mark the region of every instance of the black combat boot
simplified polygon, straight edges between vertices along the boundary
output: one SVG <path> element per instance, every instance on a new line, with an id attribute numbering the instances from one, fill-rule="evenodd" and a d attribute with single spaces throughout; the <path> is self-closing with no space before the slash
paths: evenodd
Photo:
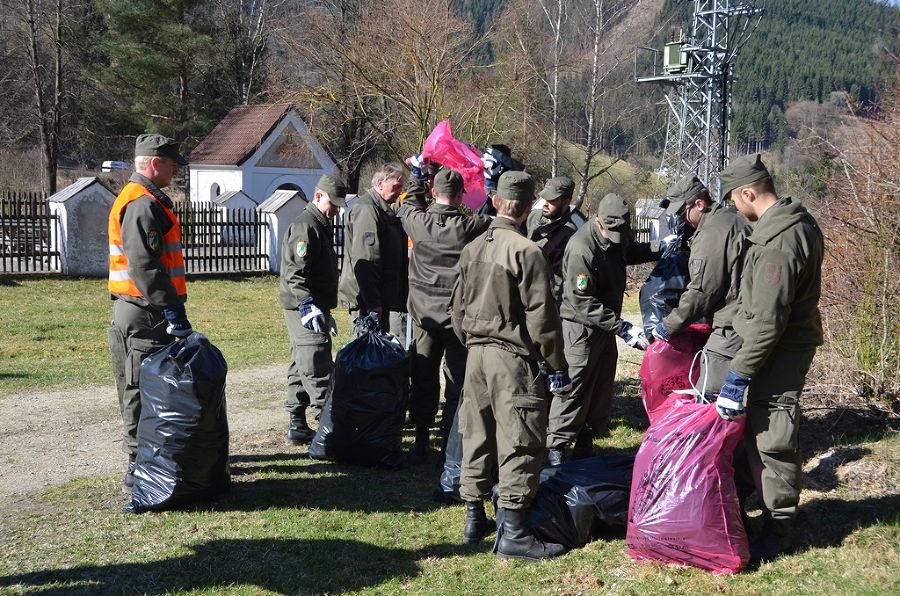
<path id="1" fill-rule="evenodd" d="M 557 448 L 549 448 L 547 455 L 547 466 L 557 466 L 567 461 L 565 447 L 561 447 Z"/>
<path id="2" fill-rule="evenodd" d="M 478 501 L 472 502 L 466 502 L 467 509 L 466 522 L 463 534 L 465 544 L 476 544 L 482 541 L 488 534 L 496 529 L 496 522 L 486 516 L 483 501 Z"/>
<path id="3" fill-rule="evenodd" d="M 594 435 L 593 431 L 587 428 L 583 428 L 578 434 L 571 456 L 572 460 L 586 459 L 592 457 L 594 450 L 593 441 Z"/>
<path id="4" fill-rule="evenodd" d="M 417 426 L 415 440 L 410 449 L 410 454 L 415 457 L 424 457 L 426 456 L 430 438 L 430 429 L 427 427 L 421 427 Z"/>
<path id="5" fill-rule="evenodd" d="M 123 484 L 126 488 L 131 489 L 134 484 L 134 472 L 136 467 L 135 458 L 134 456 L 129 456 L 129 460 L 127 470 L 123 477 Z"/>
<path id="6" fill-rule="evenodd" d="M 527 524 L 527 510 L 520 510 L 504 509 L 501 535 L 498 541 L 496 552 L 500 558 L 513 558 L 534 561 L 552 558 L 565 554 L 566 548 L 559 544 L 544 542 L 534 536 Z"/>
<path id="7" fill-rule="evenodd" d="M 308 426 L 306 419 L 305 409 L 295 413 L 291 413 L 289 429 L 288 428 L 287 437 L 288 442 L 295 444 L 307 444 L 311 443 L 316 433 Z"/>
<path id="8" fill-rule="evenodd" d="M 791 546 L 791 540 L 792 518 L 772 518 L 767 515 L 762 529 L 756 539 L 750 542 L 750 555 L 751 561 L 756 563 L 774 560 L 780 555 L 788 552 Z"/>

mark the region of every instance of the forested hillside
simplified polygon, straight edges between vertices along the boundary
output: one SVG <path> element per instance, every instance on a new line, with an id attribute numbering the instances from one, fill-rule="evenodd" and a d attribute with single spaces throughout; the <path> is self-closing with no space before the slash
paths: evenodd
<path id="1" fill-rule="evenodd" d="M 893 69 L 885 51 L 896 53 L 900 50 L 900 10 L 882 3 L 863 0 L 766 0 L 764 14 L 757 30 L 739 55 L 736 67 L 735 114 L 732 137 L 740 142 L 759 141 L 765 146 L 782 142 L 785 134 L 784 112 L 788 103 L 804 100 L 827 101 L 832 91 L 847 91 L 853 100 L 866 104 L 873 102 Z M 689 32 L 694 3 L 686 0 L 667 0 L 659 17 L 660 22 L 682 27 Z"/>

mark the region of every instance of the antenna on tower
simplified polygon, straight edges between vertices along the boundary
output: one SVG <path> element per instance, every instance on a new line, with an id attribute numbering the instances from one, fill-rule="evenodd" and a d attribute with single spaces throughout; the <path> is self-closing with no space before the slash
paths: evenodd
<path id="1" fill-rule="evenodd" d="M 669 111 L 664 150 L 659 173 L 674 180 L 690 173 L 696 174 L 719 197 L 719 171 L 728 163 L 735 59 L 758 25 L 764 11 L 764 1 L 748 0 L 736 2 L 729 0 L 693 0 L 694 10 L 690 33 L 686 38 L 681 28 L 672 28 L 663 50 L 641 46 L 635 49 L 634 76 L 637 83 L 660 83 L 666 88 L 664 99 Z"/>

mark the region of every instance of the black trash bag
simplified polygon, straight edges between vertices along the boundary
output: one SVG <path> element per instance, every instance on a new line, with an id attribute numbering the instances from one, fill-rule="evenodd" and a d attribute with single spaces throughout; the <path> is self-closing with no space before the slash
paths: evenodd
<path id="1" fill-rule="evenodd" d="M 643 322 L 644 333 L 649 337 L 656 325 L 666 317 L 678 304 L 681 294 L 685 291 L 690 280 L 689 267 L 690 251 L 688 245 L 691 230 L 681 218 L 670 214 L 668 221 L 675 239 L 668 243 L 662 255 L 641 288 L 639 295 L 640 306 Z"/>
<path id="2" fill-rule="evenodd" d="M 401 442 L 408 399 L 409 370 L 407 353 L 396 339 L 381 330 L 376 316 L 368 315 L 357 322 L 358 337 L 343 347 L 337 354 L 334 371 L 317 431 L 308 451 L 309 457 L 366 465 L 397 467 L 402 464 Z"/>
<path id="3" fill-rule="evenodd" d="M 138 445 L 131 501 L 124 512 L 139 513 L 146 511 L 168 509 L 214 496 L 227 491 L 230 485 L 229 452 L 229 431 L 226 412 L 225 392 L 227 364 L 221 352 L 200 333 L 195 332 L 146 357 L 141 364 L 140 382 L 141 398 L 141 415 L 138 428 Z"/>
<path id="4" fill-rule="evenodd" d="M 438 487 L 432 495 L 434 501 L 445 503 L 463 503 L 459 493 L 461 471 L 462 449 L 462 434 L 458 431 L 459 421 L 459 410 L 463 400 L 460 399 L 448 437 L 443 468 Z"/>
<path id="5" fill-rule="evenodd" d="M 627 520 L 634 455 L 597 456 L 597 457 L 567 462 L 557 466 L 545 467 L 542 471 L 538 493 L 529 510 L 528 519 L 529 526 L 536 536 L 546 542 L 560 544 L 569 549 L 582 547 L 589 542 L 611 532 L 624 532 L 627 527 Z M 493 489 L 494 506 L 497 512 L 498 542 L 502 534 L 503 511 L 498 508 L 498 486 Z"/>

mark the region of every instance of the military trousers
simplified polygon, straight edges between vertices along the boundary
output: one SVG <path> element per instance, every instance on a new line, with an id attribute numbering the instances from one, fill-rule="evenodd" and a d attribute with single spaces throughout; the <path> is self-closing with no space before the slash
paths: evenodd
<path id="1" fill-rule="evenodd" d="M 538 363 L 492 345 L 469 346 L 464 387 L 459 413 L 459 429 L 463 438 L 463 452 L 461 466 L 460 494 L 464 501 L 476 501 L 488 498 L 495 483 L 499 482 L 499 507 L 510 509 L 525 509 L 531 504 L 537 492 L 544 456 L 549 404 L 543 375 L 539 369 Z"/>
<path id="2" fill-rule="evenodd" d="M 607 430 L 613 397 L 613 386 L 617 365 L 618 351 L 614 334 L 564 319 L 562 323 L 566 358 L 573 385 L 572 395 L 564 399 L 554 396 L 551 402 L 547 443 L 548 448 L 561 449 L 574 443 L 581 429 L 588 426 L 593 433 L 602 433 Z"/>
<path id="3" fill-rule="evenodd" d="M 467 352 L 465 346 L 461 343 L 451 327 L 424 329 L 413 319 L 413 335 L 410 350 L 411 372 L 410 415 L 417 428 L 432 428 L 439 408 L 441 363 L 444 359 L 443 373 L 445 381 L 444 403 L 441 422 L 441 436 L 446 440 L 448 436 L 459 401 L 465 376 Z"/>
<path id="4" fill-rule="evenodd" d="M 123 438 L 123 450 L 132 458 L 136 457 L 137 449 L 138 427 L 141 413 L 140 366 L 144 358 L 176 340 L 166 332 L 167 322 L 161 313 L 152 308 L 139 306 L 121 299 L 113 301 L 113 317 L 108 332 L 108 340 L 119 402 L 119 407 L 124 429 Z"/>
<path id="5" fill-rule="evenodd" d="M 334 367 L 330 332 L 318 333 L 303 327 L 299 311 L 295 309 L 283 310 L 290 340 L 291 354 L 291 362 L 288 369 L 285 407 L 289 412 L 298 414 L 309 408 L 312 414 L 317 420 L 324 406 L 327 391 Z"/>
<path id="6" fill-rule="evenodd" d="M 737 453 L 735 462 L 736 482 L 745 484 L 748 476 L 767 510 L 773 518 L 790 519 L 796 514 L 802 482 L 802 461 L 799 446 L 800 408 L 799 400 L 815 351 L 789 352 L 775 350 L 764 366 L 752 379 L 746 398 L 746 422 L 742 455 Z"/>
<path id="7" fill-rule="evenodd" d="M 706 394 L 717 393 L 723 385 L 727 376 L 732 359 L 742 345 L 742 340 L 732 328 L 715 328 L 703 349 L 705 357 L 701 362 L 699 376 L 696 381 L 697 390 L 702 390 L 702 384 L 706 379 Z"/>

